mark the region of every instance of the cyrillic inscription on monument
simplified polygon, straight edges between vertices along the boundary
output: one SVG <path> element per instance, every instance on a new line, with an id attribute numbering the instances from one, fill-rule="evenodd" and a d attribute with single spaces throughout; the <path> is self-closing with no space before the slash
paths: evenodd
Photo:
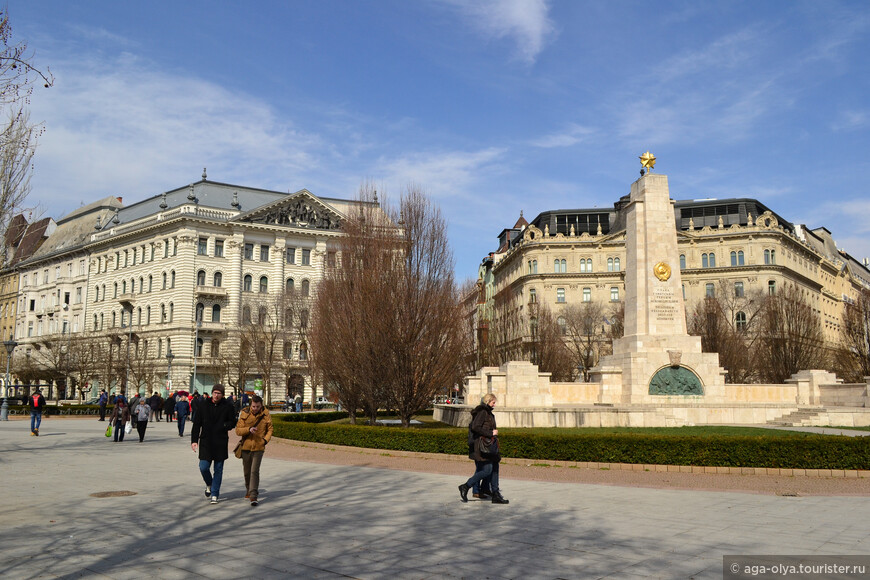
<path id="1" fill-rule="evenodd" d="M 675 297 L 673 288 L 666 286 L 654 288 L 652 296 L 650 298 L 650 310 L 654 318 L 659 321 L 675 321 L 679 310 L 677 301 Z"/>

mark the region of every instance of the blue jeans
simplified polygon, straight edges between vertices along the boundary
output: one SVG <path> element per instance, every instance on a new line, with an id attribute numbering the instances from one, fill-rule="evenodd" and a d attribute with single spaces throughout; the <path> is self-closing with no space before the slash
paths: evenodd
<path id="1" fill-rule="evenodd" d="M 177 422 L 178 430 L 180 436 L 183 436 L 185 423 L 187 416 L 186 414 L 179 414 L 177 418 Z"/>
<path id="2" fill-rule="evenodd" d="M 31 410 L 31 433 L 39 429 L 41 423 L 42 413 L 41 411 L 35 411 Z"/>
<path id="3" fill-rule="evenodd" d="M 296 412 L 302 412 L 302 403 L 300 402 L 298 403 L 296 403 Z"/>
<path id="4" fill-rule="evenodd" d="M 481 491 L 486 494 L 491 494 L 490 480 L 486 478 L 478 481 L 473 484 L 472 489 L 473 494 L 480 494 Z M 477 461 L 475 459 L 475 473 L 476 473 L 482 470 L 486 464 L 485 462 Z"/>
<path id="5" fill-rule="evenodd" d="M 476 462 L 476 466 L 480 469 L 465 483 L 468 487 L 472 488 L 483 480 L 488 478 L 490 481 L 490 488 L 492 493 L 495 494 L 499 492 L 499 462 Z"/>
<path id="6" fill-rule="evenodd" d="M 206 486 L 211 488 L 211 495 L 218 498 L 221 484 L 224 461 L 214 461 L 214 471 L 213 476 L 210 470 L 210 468 L 212 461 L 208 460 L 200 460 L 199 466 L 200 471 Z"/>

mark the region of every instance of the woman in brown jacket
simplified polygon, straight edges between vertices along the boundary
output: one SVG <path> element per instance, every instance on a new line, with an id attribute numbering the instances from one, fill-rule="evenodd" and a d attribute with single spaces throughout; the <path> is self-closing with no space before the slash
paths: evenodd
<path id="1" fill-rule="evenodd" d="M 116 402 L 109 420 L 113 426 L 114 432 L 113 442 L 123 442 L 125 433 L 125 426 L 127 422 L 131 417 L 129 409 L 124 401 L 122 400 Z"/>
<path id="2" fill-rule="evenodd" d="M 258 505 L 259 470 L 266 445 L 271 440 L 273 428 L 269 411 L 264 408 L 263 401 L 260 396 L 254 395 L 250 406 L 241 412 L 236 427 L 236 434 L 242 437 L 242 457 L 245 482 L 247 492 L 245 498 L 250 500 L 252 506 Z"/>

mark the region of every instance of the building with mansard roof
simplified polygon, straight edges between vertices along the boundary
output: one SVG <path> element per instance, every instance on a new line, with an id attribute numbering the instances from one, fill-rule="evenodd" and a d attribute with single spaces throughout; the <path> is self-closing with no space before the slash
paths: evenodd
<path id="1" fill-rule="evenodd" d="M 800 287 L 822 319 L 826 339 L 834 344 L 840 340 L 845 304 L 854 301 L 861 289 L 870 288 L 870 276 L 867 259 L 858 260 L 837 246 L 831 232 L 824 227 L 812 228 L 790 222 L 754 198 L 680 200 L 674 203 L 674 226 L 677 232 L 683 296 L 688 310 L 704 297 L 725 291 L 738 298 L 754 292 L 773 293 L 785 283 L 793 283 Z M 510 340 L 529 345 L 540 305 L 546 304 L 555 316 L 568 304 L 595 301 L 616 306 L 624 299 L 625 217 L 626 195 L 609 208 L 545 210 L 524 226 L 522 216 L 516 227 L 504 229 L 498 236 L 498 250 L 483 258 L 478 274 L 478 301 L 469 317 L 477 327 L 475 354 L 480 355 L 482 342 L 490 342 L 490 347 L 501 348 L 506 345 L 494 343 L 488 326 L 497 316 L 510 316 L 519 321 L 520 331 L 512 334 Z M 736 312 L 734 325 L 745 324 L 745 313 Z M 512 352 L 529 351 L 514 344 Z M 606 316 L 602 326 L 610 322 Z"/>
<path id="2" fill-rule="evenodd" d="M 78 209 L 58 221 L 56 229 L 33 254 L 10 269 L 20 282 L 15 320 L 16 349 L 13 362 L 19 379 L 48 386 L 52 398 L 74 398 L 74 386 L 82 387 L 85 396 L 96 394 L 101 387 L 166 393 L 168 389 L 207 391 L 217 382 L 233 385 L 240 373 L 248 390 L 262 390 L 271 401 L 299 390 L 308 401 L 316 394 L 308 372 L 306 332 L 308 312 L 306 305 L 328 265 L 334 264 L 341 222 L 357 201 L 316 196 L 307 190 L 288 193 L 209 181 L 204 172 L 200 181 L 127 205 L 113 196 Z M 81 344 L 97 341 L 101 355 L 88 369 Z M 249 348 L 247 357 L 238 355 L 240 347 Z"/>

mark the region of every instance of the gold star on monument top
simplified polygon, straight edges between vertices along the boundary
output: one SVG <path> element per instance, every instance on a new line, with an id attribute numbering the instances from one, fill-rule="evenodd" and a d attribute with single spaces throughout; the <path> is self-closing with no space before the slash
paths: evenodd
<path id="1" fill-rule="evenodd" d="M 655 156 L 648 151 L 638 158 L 641 160 L 642 167 L 650 169 L 654 168 L 656 160 Z"/>

